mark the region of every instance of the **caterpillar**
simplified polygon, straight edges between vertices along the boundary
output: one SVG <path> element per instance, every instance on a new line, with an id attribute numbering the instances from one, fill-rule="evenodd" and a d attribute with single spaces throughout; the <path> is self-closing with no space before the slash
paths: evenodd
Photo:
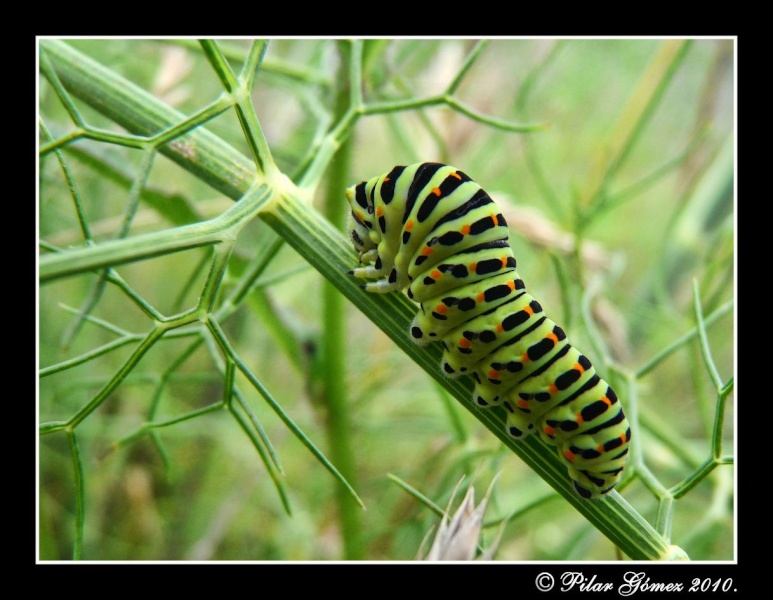
<path id="1" fill-rule="evenodd" d="M 369 293 L 386 293 L 403 290 L 420 306 L 409 332 L 419 346 L 439 342 L 444 350 L 440 367 L 447 377 L 471 376 L 474 382 L 473 402 L 482 407 L 503 406 L 507 414 L 505 429 L 512 438 L 521 439 L 537 432 L 544 441 L 555 446 L 580 497 L 593 500 L 611 491 L 618 483 L 626 461 L 631 432 L 618 397 L 611 387 L 597 374 L 589 359 L 570 344 L 563 330 L 544 314 L 541 304 L 530 295 L 517 272 L 507 224 L 491 197 L 464 172 L 442 163 L 427 162 L 395 167 L 389 172 L 348 188 L 345 193 L 351 209 L 347 231 L 361 266 L 348 271 L 354 277 L 369 280 L 361 286 Z"/>

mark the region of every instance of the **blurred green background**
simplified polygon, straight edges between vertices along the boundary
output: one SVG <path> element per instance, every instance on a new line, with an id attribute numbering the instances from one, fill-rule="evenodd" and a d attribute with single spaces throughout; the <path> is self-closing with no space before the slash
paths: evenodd
<path id="1" fill-rule="evenodd" d="M 376 114 L 359 120 L 350 136 L 349 185 L 389 170 L 393 165 L 433 159 L 451 163 L 479 182 L 504 209 L 520 274 L 535 297 L 608 379 L 607 361 L 620 373 L 634 372 L 694 327 L 693 285 L 696 281 L 705 316 L 734 298 L 734 200 L 735 48 L 733 39 L 700 39 L 681 46 L 666 77 L 661 67 L 673 39 L 491 39 L 452 95 L 468 108 L 496 119 L 547 125 L 531 133 L 508 132 L 442 105 Z M 344 560 L 338 485 L 247 384 L 242 389 L 280 456 L 293 513 L 288 516 L 251 443 L 226 411 L 214 412 L 157 431 L 166 455 L 145 435 L 114 447 L 144 423 L 151 402 L 158 401 L 160 421 L 210 405 L 222 397 L 223 382 L 206 347 L 200 347 L 163 379 L 187 347 L 186 339 L 165 339 L 155 345 L 104 404 L 77 427 L 85 482 L 84 559 L 95 560 Z M 480 498 L 498 472 L 486 517 L 493 521 L 517 512 L 505 528 L 495 557 L 500 560 L 615 560 L 615 548 L 471 416 L 457 406 L 369 320 L 347 302 L 345 341 L 350 439 L 355 452 L 356 488 L 368 509 L 358 512 L 363 560 L 413 560 L 438 517 L 387 476 L 392 473 L 444 508 L 457 481 L 472 476 Z M 326 451 L 328 409 L 314 400 L 320 346 L 322 277 L 286 244 L 267 268 L 266 287 L 249 296 L 223 327 L 242 358 L 317 446 Z M 336 39 L 275 39 L 270 44 L 251 96 L 275 161 L 287 176 L 297 174 L 334 122 L 335 91 L 346 74 Z M 638 379 L 637 434 L 649 469 L 666 488 L 677 484 L 708 456 L 717 394 L 694 339 Z M 219 97 L 223 88 L 194 40 L 78 39 L 67 43 L 187 115 Z M 93 289 L 96 275 L 78 275 L 39 287 L 39 365 L 44 368 L 114 341 L 117 329 L 144 335 L 151 325 L 147 317 L 109 284 L 89 314 L 114 328 L 76 319 Z M 424 98 L 442 94 L 478 42 L 471 39 L 397 39 L 367 41 L 363 85 L 366 102 Z M 81 139 L 62 148 L 96 241 L 115 236 L 142 153 L 127 147 Z M 675 503 L 672 537 L 695 560 L 735 559 L 734 467 L 722 465 Z M 155 161 L 128 235 L 166 229 L 219 214 L 233 202 L 161 155 Z M 52 433 L 39 440 L 39 556 L 43 561 L 72 558 L 75 505 L 74 473 L 66 436 Z M 194 305 L 207 272 L 207 250 L 199 249 L 121 266 L 118 273 L 159 312 L 169 315 Z M 128 345 L 39 380 L 39 422 L 61 421 L 78 411 L 120 368 L 133 349 Z M 39 172 L 39 236 L 46 244 L 65 249 L 83 242 L 65 177 L 52 152 L 41 156 Z M 725 381 L 734 373 L 734 318 L 730 310 L 707 330 L 716 369 Z M 260 251 L 269 228 L 257 219 L 241 231 L 223 286 L 235 281 Z M 50 82 L 40 75 L 39 118 L 55 139 L 74 129 Z M 248 156 L 249 150 L 233 110 L 207 123 L 206 127 Z M 637 480 L 621 493 L 651 524 L 657 520 L 657 498 Z M 597 335 L 583 327 L 579 306 L 588 282 L 604 283 L 592 304 Z M 220 43 L 235 66 L 248 54 L 250 41 L 230 39 Z M 76 104 L 90 126 L 122 131 L 90 106 Z M 733 395 L 725 415 L 724 454 L 734 451 Z M 484 527 L 482 546 L 490 545 L 499 529 Z M 302 351 L 287 353 L 283 339 Z"/>

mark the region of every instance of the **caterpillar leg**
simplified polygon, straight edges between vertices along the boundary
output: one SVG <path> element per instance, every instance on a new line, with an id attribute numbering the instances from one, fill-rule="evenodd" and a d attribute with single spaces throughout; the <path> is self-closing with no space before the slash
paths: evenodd
<path id="1" fill-rule="evenodd" d="M 360 263 L 371 263 L 351 270 L 348 273 L 358 279 L 367 279 L 372 280 L 362 285 L 365 290 L 372 293 L 380 293 L 384 294 L 400 290 L 403 284 L 397 280 L 396 271 L 393 266 L 388 266 L 383 264 L 379 254 L 378 249 L 374 248 L 369 251 L 364 253 L 360 259 Z"/>
<path id="2" fill-rule="evenodd" d="M 506 430 L 510 436 L 516 439 L 522 439 L 530 435 L 535 432 L 535 427 L 531 417 L 522 413 L 516 409 L 512 409 L 509 399 L 504 403 L 505 407 L 508 411 L 506 422 Z"/>
<path id="3" fill-rule="evenodd" d="M 384 294 L 396 291 L 400 289 L 397 283 L 391 282 L 386 278 L 383 278 L 376 281 L 371 281 L 364 284 L 361 287 L 367 291 L 373 293 L 379 293 Z"/>
<path id="4" fill-rule="evenodd" d="M 572 480 L 573 486 L 576 492 L 584 499 L 596 499 L 610 492 L 615 486 L 618 480 L 620 471 L 622 471 L 622 466 L 620 468 L 609 473 L 598 473 L 586 470 L 580 470 L 572 468 L 568 469 L 568 473 Z"/>
<path id="5" fill-rule="evenodd" d="M 611 491 L 617 483 L 626 463 L 630 438 L 630 429 L 624 424 L 619 435 L 614 435 L 604 440 L 599 440 L 592 435 L 582 434 L 558 444 L 559 453 L 567 463 L 569 474 L 573 481 L 575 489 L 583 498 L 596 498 Z"/>
<path id="6" fill-rule="evenodd" d="M 399 289 L 399 284 L 395 281 L 390 281 L 389 276 L 384 274 L 372 265 L 368 265 L 364 267 L 360 267 L 350 270 L 349 274 L 359 279 L 368 279 L 372 280 L 361 285 L 362 288 L 371 293 L 390 293 Z"/>
<path id="7" fill-rule="evenodd" d="M 372 265 L 367 265 L 362 267 L 358 267 L 350 270 L 348 273 L 356 278 L 365 279 L 376 279 L 384 275 Z"/>

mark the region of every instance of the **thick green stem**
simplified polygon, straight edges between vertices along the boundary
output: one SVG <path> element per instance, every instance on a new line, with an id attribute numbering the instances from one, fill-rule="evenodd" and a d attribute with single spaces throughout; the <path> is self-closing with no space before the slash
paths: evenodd
<path id="1" fill-rule="evenodd" d="M 321 351 L 321 400 L 327 411 L 327 426 L 331 457 L 344 477 L 356 488 L 357 484 L 357 470 L 352 441 L 352 430 L 346 372 L 347 356 L 345 338 L 344 300 L 336 288 L 329 281 L 323 284 L 323 331 L 320 339 Z M 343 229 L 346 212 L 341 210 L 342 191 L 348 186 L 347 177 L 351 160 L 352 143 L 347 141 L 341 147 L 331 162 L 323 211 L 326 217 L 335 228 Z M 344 548 L 344 557 L 348 560 L 359 560 L 365 558 L 361 527 L 361 512 L 351 496 L 341 486 L 337 491 L 338 509 Z M 336 106 L 336 116 L 340 117 L 347 111 L 349 96 L 349 80 L 344 75 L 337 91 Z M 342 57 L 341 73 L 346 74 L 350 45 L 342 41 L 339 46 Z"/>

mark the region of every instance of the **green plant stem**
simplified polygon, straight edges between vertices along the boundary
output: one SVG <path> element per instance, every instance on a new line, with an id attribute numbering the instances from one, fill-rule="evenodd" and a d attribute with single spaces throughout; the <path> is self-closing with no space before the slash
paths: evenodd
<path id="1" fill-rule="evenodd" d="M 218 44 L 212 40 L 201 40 L 201 44 L 205 54 L 210 62 L 227 92 L 234 99 L 236 112 L 252 154 L 260 172 L 264 173 L 275 168 L 268 144 L 263 134 L 255 111 L 250 99 L 250 90 L 247 86 L 253 79 L 247 78 L 246 82 L 238 78 L 231 68 L 227 60 L 220 50 Z M 255 65 L 251 59 L 246 66 Z"/>
<path id="2" fill-rule="evenodd" d="M 279 473 L 272 464 L 266 450 L 260 440 L 251 429 L 250 424 L 233 405 L 228 404 L 227 408 L 244 432 L 249 438 L 264 464 L 269 475 L 278 491 L 284 509 L 288 517 L 292 515 L 291 507 L 288 495 Z"/>
<path id="3" fill-rule="evenodd" d="M 443 508 L 438 505 L 425 495 L 415 488 L 397 476 L 388 472 L 387 477 L 432 511 L 437 516 L 441 518 L 446 514 Z"/>
<path id="4" fill-rule="evenodd" d="M 242 200 L 214 219 L 173 229 L 139 235 L 126 239 L 109 241 L 101 244 L 42 256 L 39 262 L 39 279 L 42 284 L 58 278 L 86 272 L 100 268 L 111 267 L 130 262 L 147 259 L 166 254 L 219 243 L 234 237 L 237 229 L 253 218 L 269 200 L 271 196 L 270 188 L 266 185 L 261 185 L 247 192 Z"/>
<path id="5" fill-rule="evenodd" d="M 345 337 L 344 299 L 333 285 L 325 281 L 322 290 L 323 331 L 320 337 L 321 355 L 321 367 L 319 371 L 321 403 L 327 410 L 326 421 L 331 457 L 344 477 L 355 487 L 357 486 L 357 469 L 351 434 L 350 403 L 347 381 L 347 355 Z M 342 190 L 348 187 L 347 178 L 351 161 L 352 144 L 348 140 L 339 149 L 330 164 L 323 210 L 325 216 L 336 229 L 344 229 L 346 212 L 341 209 Z M 365 556 L 365 548 L 362 542 L 361 512 L 342 486 L 337 493 L 338 508 L 345 560 L 362 560 Z M 342 60 L 340 84 L 337 90 L 336 105 L 336 117 L 346 113 L 350 94 L 349 79 L 346 75 L 350 45 L 345 41 L 338 44 Z"/>
<path id="6" fill-rule="evenodd" d="M 693 306 L 696 320 L 700 343 L 701 351 L 705 366 L 717 390 L 723 388 L 723 383 L 716 366 L 712 358 L 711 351 L 706 334 L 705 324 L 700 299 L 700 293 L 697 280 L 693 279 Z"/>
<path id="7" fill-rule="evenodd" d="M 623 165 L 643 130 L 645 125 L 653 113 L 690 46 L 690 40 L 666 40 L 661 43 L 656 54 L 618 119 L 606 145 L 600 151 L 594 168 L 587 178 L 585 189 L 581 194 L 580 205 L 585 208 L 586 219 L 588 214 L 603 206 L 607 200 L 606 188 L 612 178 Z"/>
<path id="8" fill-rule="evenodd" d="M 669 356 L 678 350 L 690 341 L 699 335 L 698 327 L 695 327 L 654 356 L 646 363 L 634 371 L 634 376 L 638 379 L 642 378 L 661 363 Z M 708 317 L 703 321 L 706 328 L 713 324 L 720 318 L 730 312 L 734 306 L 733 300 L 729 300 L 718 308 Z"/>
<path id="9" fill-rule="evenodd" d="M 291 418 L 287 414 L 263 385 L 255 376 L 234 350 L 218 323 L 213 318 L 209 318 L 207 322 L 208 327 L 215 340 L 222 350 L 234 363 L 239 370 L 243 373 L 258 392 L 290 430 L 334 477 L 340 481 L 352 495 L 360 506 L 365 507 L 354 489 L 346 480 L 337 469 L 320 451 Z"/>
<path id="10" fill-rule="evenodd" d="M 83 553 L 83 546 L 85 515 L 85 481 L 81 456 L 76 433 L 73 428 L 67 428 L 67 434 L 73 466 L 76 492 L 76 514 L 74 530 L 73 560 L 80 560 Z"/>
<path id="11" fill-rule="evenodd" d="M 481 53 L 489 43 L 489 40 L 484 39 L 477 42 L 465 60 L 464 64 L 451 82 L 446 90 L 446 94 L 451 95 L 455 93 L 465 76 Z"/>

